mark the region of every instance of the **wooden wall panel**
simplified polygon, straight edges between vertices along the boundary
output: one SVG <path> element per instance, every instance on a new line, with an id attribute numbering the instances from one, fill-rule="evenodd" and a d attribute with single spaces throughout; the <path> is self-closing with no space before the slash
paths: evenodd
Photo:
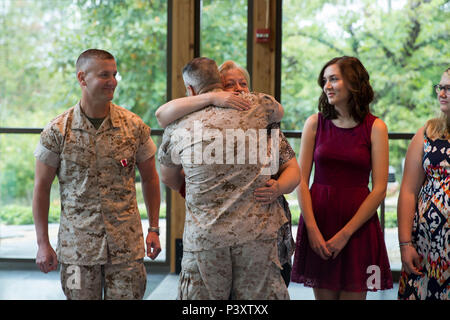
<path id="1" fill-rule="evenodd" d="M 170 0 L 169 9 L 169 44 L 170 52 L 168 53 L 169 86 L 168 99 L 173 99 L 185 96 L 185 88 L 181 72 L 184 65 L 194 58 L 196 45 L 196 29 L 197 25 L 195 12 L 198 5 L 198 0 Z M 178 192 L 172 191 L 169 198 L 170 216 L 170 230 L 169 234 L 170 240 L 170 248 L 166 251 L 170 256 L 170 272 L 175 272 L 176 261 L 175 256 L 175 240 L 182 238 L 183 234 L 185 215 L 185 202 Z"/>
<path id="2" fill-rule="evenodd" d="M 171 19 L 172 26 L 171 45 L 172 50 L 170 66 L 171 78 L 171 94 L 170 99 L 184 97 L 186 92 L 181 72 L 184 65 L 194 58 L 195 48 L 195 0 L 172 0 L 172 6 Z"/>
<path id="3" fill-rule="evenodd" d="M 250 51 L 252 55 L 250 60 L 252 64 L 251 68 L 252 72 L 251 77 L 253 91 L 262 92 L 275 96 L 276 88 L 276 47 L 277 43 L 276 34 L 276 26 L 277 18 L 276 16 L 277 0 L 248 0 L 253 2 L 249 7 L 253 12 L 249 13 L 252 15 L 252 26 L 251 24 L 250 29 L 252 40 L 252 48 Z M 264 43 L 257 43 L 255 39 L 255 33 L 257 29 L 266 28 L 267 25 L 270 30 L 270 37 L 268 42 Z M 267 10 L 269 10 L 268 15 Z"/>

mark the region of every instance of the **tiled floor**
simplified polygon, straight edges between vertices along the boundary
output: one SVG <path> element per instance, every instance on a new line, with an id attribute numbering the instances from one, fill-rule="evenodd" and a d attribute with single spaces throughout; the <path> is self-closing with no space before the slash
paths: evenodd
<path id="1" fill-rule="evenodd" d="M 0 271 L 0 300 L 64 300 L 65 298 L 60 285 L 59 272 L 53 272 L 44 274 L 37 270 L 7 270 L 3 267 Z M 176 299 L 177 291 L 178 275 L 163 273 L 148 274 L 147 289 L 143 299 L 148 300 L 172 300 Z M 290 294 L 291 300 L 314 300 L 312 289 L 303 287 L 303 285 L 291 283 L 288 289 Z M 368 300 L 396 300 L 398 285 L 396 282 L 394 289 L 368 294 Z"/>
<path id="2" fill-rule="evenodd" d="M 147 300 L 156 300 L 160 299 L 167 300 L 171 300 L 176 299 L 178 279 L 178 276 L 174 274 L 168 274 L 163 280 L 159 286 L 148 296 Z M 304 287 L 303 285 L 295 283 L 290 283 L 288 289 L 290 296 L 291 300 L 314 300 L 313 292 L 311 288 Z M 369 292 L 367 296 L 367 300 L 396 300 L 397 298 L 398 283 L 394 283 L 394 289 L 377 292 Z"/>
<path id="3" fill-rule="evenodd" d="M 0 300 L 65 300 L 65 297 L 61 288 L 59 271 L 49 273 L 45 274 L 37 270 L 0 270 Z M 167 274 L 165 273 L 156 273 L 154 274 L 149 274 L 147 280 L 147 286 L 144 299 L 148 299 L 149 296 L 162 281 L 163 281 Z"/>
<path id="4" fill-rule="evenodd" d="M 60 285 L 59 272 L 44 274 L 38 271 L 34 264 L 29 265 L 21 270 L 15 267 L 5 267 L 4 263 L 0 262 L 0 300 L 16 299 L 21 300 L 38 300 L 45 299 L 54 300 L 65 299 Z M 34 226 L 10 226 L 0 225 L 0 258 L 7 259 L 34 259 L 37 251 L 36 244 Z M 178 276 L 173 274 L 158 270 L 159 271 L 148 275 L 147 289 L 144 298 L 148 300 L 171 300 L 176 298 Z M 291 283 L 288 288 L 292 300 L 314 300 L 312 289 L 296 283 Z M 398 257 L 395 250 L 390 251 L 391 247 L 398 251 L 397 236 L 391 229 L 386 229 L 385 236 L 388 249 L 393 260 L 390 267 L 394 269 L 399 267 Z M 398 284 L 395 284 L 393 289 L 376 293 L 368 293 L 368 300 L 396 300 Z M 56 236 L 58 228 L 58 224 L 50 224 L 49 231 L 53 240 L 52 244 L 56 247 Z M 156 259 L 161 262 L 165 261 L 165 249 Z M 160 240 L 164 248 L 165 241 L 165 232 L 164 231 Z M 160 226 L 165 230 L 165 219 L 160 219 Z M 143 219 L 143 230 L 147 228 L 148 222 Z M 293 226 L 293 233 L 295 236 L 297 226 Z"/>

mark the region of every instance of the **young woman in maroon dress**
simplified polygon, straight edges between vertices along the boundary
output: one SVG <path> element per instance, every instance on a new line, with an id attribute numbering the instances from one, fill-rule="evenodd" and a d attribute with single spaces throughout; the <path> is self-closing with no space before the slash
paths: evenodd
<path id="1" fill-rule="evenodd" d="M 330 60 L 321 70 L 318 80 L 319 85 L 323 90 L 319 100 L 319 113 L 310 116 L 304 125 L 299 156 L 302 178 L 298 191 L 298 197 L 302 213 L 299 223 L 292 275 L 292 281 L 300 283 L 313 288 L 316 299 L 365 299 L 367 291 L 383 290 L 392 288 L 392 278 L 384 240 L 376 211 L 385 196 L 387 186 L 389 154 L 387 128 L 383 121 L 372 115 L 369 110 L 369 105 L 374 96 L 367 71 L 357 58 L 344 56 Z M 314 163 L 314 180 L 310 189 L 309 182 Z M 368 188 L 371 173 L 372 191 Z"/>

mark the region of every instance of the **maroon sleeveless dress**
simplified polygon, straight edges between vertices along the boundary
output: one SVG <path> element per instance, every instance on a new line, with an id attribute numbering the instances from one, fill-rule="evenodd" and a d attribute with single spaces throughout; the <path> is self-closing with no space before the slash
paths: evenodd
<path id="1" fill-rule="evenodd" d="M 314 181 L 310 190 L 314 215 L 319 229 L 326 241 L 333 237 L 354 215 L 370 192 L 368 187 L 371 170 L 371 130 L 376 117 L 369 113 L 360 124 L 353 128 L 340 128 L 334 125 L 331 120 L 325 119 L 319 112 L 314 153 Z M 377 213 L 354 233 L 346 245 L 335 259 L 324 260 L 311 249 L 303 217 L 300 218 L 297 234 L 296 248 L 292 273 L 292 281 L 303 284 L 309 287 L 328 289 L 336 291 L 348 291 L 357 292 L 389 289 L 393 287 L 391 271 L 385 245 Z"/>

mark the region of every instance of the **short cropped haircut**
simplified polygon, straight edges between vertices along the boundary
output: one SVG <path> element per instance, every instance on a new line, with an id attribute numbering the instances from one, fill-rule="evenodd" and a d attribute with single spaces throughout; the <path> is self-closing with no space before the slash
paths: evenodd
<path id="1" fill-rule="evenodd" d="M 320 73 L 317 81 L 322 90 L 319 100 L 318 109 L 326 119 L 336 119 L 338 116 L 338 112 L 333 105 L 329 105 L 327 96 L 323 89 L 326 82 L 323 78 L 325 70 L 328 66 L 336 64 L 339 68 L 346 86 L 349 91 L 350 95 L 348 103 L 350 106 L 350 113 L 353 119 L 361 123 L 365 117 L 369 112 L 369 105 L 373 100 L 374 96 L 374 92 L 369 82 L 370 78 L 366 69 L 357 57 L 341 56 L 332 59 L 325 64 Z"/>
<path id="2" fill-rule="evenodd" d="M 214 60 L 204 57 L 198 57 L 200 58 L 195 58 L 187 64 L 184 67 L 182 71 L 183 79 L 186 86 L 192 86 L 197 94 L 207 92 L 212 90 L 216 88 L 222 88 L 222 84 L 221 79 L 216 62 Z"/>
<path id="3" fill-rule="evenodd" d="M 247 82 L 247 86 L 251 91 L 250 76 L 247 70 L 239 65 L 235 62 L 231 60 L 227 60 L 219 66 L 219 71 L 221 75 L 229 71 L 229 70 L 238 69 L 243 75 Z"/>
<path id="4" fill-rule="evenodd" d="M 104 50 L 98 49 L 89 49 L 85 51 L 78 57 L 78 58 L 76 62 L 76 71 L 77 73 L 84 68 L 84 67 L 88 61 L 92 59 L 111 60 L 115 60 L 114 56 L 110 53 Z"/>

